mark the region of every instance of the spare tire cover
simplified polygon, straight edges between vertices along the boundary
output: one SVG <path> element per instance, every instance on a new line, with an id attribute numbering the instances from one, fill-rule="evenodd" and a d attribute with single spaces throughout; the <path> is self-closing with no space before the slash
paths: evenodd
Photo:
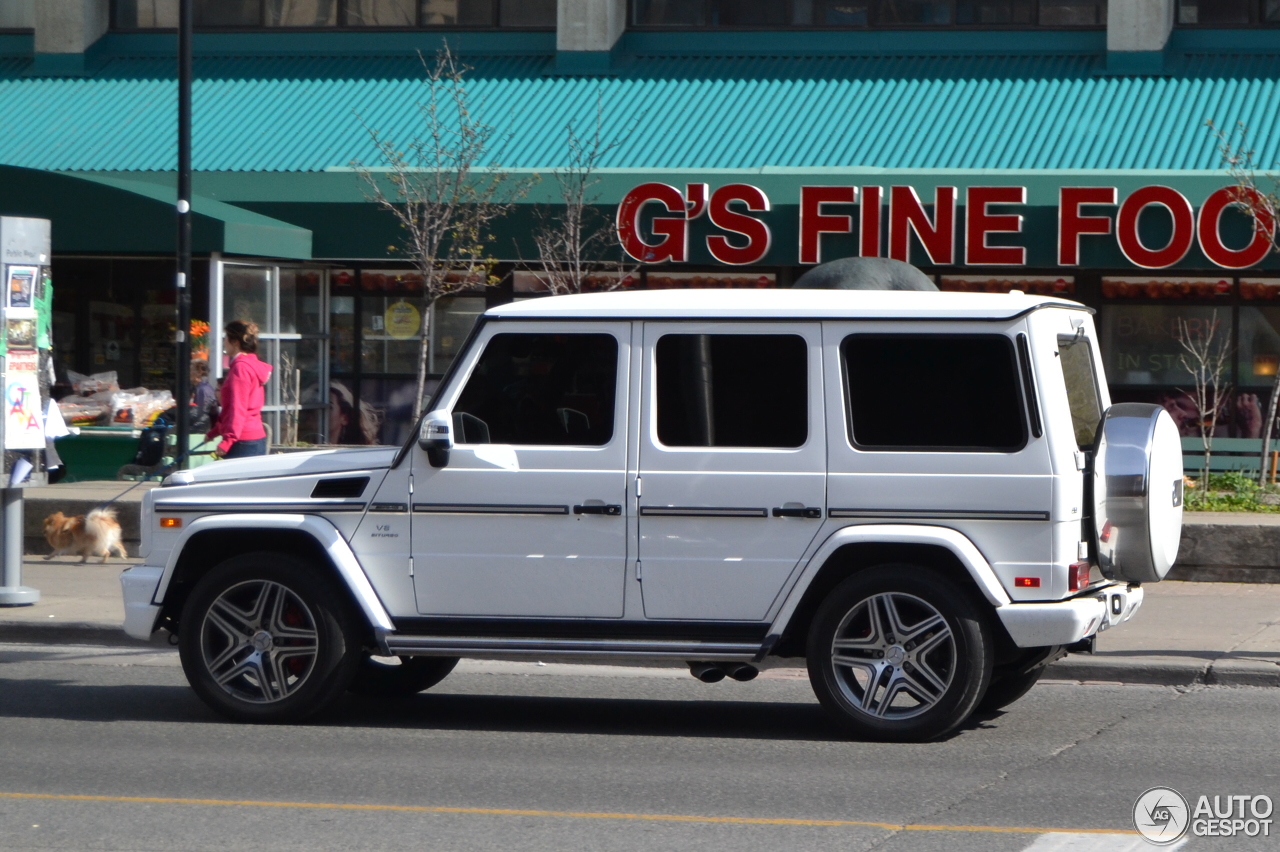
<path id="1" fill-rule="evenodd" d="M 1159 581 L 1166 576 L 1178 554 L 1183 510 L 1183 468 L 1180 436 L 1172 418 L 1161 406 L 1145 403 L 1121 403 L 1109 407 L 1098 430 L 1093 463 L 1093 514 L 1099 567 L 1106 578 L 1138 583 Z"/>

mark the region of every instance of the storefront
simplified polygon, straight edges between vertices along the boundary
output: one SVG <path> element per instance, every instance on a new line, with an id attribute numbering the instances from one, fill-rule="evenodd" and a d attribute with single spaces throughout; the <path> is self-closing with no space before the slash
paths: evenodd
<path id="1" fill-rule="evenodd" d="M 566 162 L 565 126 L 589 127 L 599 103 L 608 149 L 592 187 L 593 203 L 632 257 L 588 280 L 584 288 L 787 287 L 817 262 L 856 255 L 899 257 L 919 266 L 945 290 L 1022 290 L 1065 295 L 1095 307 L 1113 398 L 1164 401 L 1192 431 L 1178 334 L 1215 328 L 1232 342 L 1229 382 L 1238 397 L 1214 426 L 1222 435 L 1255 436 L 1280 359 L 1280 259 L 1222 193 L 1232 183 L 1206 123 L 1249 126 L 1257 163 L 1280 161 L 1280 30 L 1175 29 L 1154 73 L 1114 73 L 1098 21 L 1078 29 L 877 31 L 879 17 L 865 31 L 707 32 L 644 15 L 642 4 L 600 73 L 562 72 L 550 31 L 461 33 L 469 94 L 506 144 L 501 163 L 514 180 L 540 176 L 487 241 L 498 286 L 443 298 L 431 308 L 428 373 L 437 381 L 486 306 L 541 295 L 532 226 L 561 202 L 554 175 Z M 198 34 L 195 89 L 197 230 L 193 314 L 213 327 L 205 342 L 215 375 L 221 371 L 219 328 L 231 318 L 257 321 L 277 377 L 269 391 L 267 419 L 277 440 L 399 443 L 409 433 L 426 306 L 395 221 L 371 201 L 356 164 L 377 165 L 370 127 L 408 139 L 415 130 L 424 69 L 415 51 L 438 47 L 438 32 L 350 32 L 227 32 Z M 155 92 L 171 65 L 171 37 L 124 28 L 102 38 L 92 67 L 70 78 L 33 76 L 19 58 L 0 74 L 0 100 L 28 106 L 25 132 L 0 139 L 5 211 L 53 219 L 58 375 L 116 370 L 121 386 L 172 383 L 172 103 Z"/>

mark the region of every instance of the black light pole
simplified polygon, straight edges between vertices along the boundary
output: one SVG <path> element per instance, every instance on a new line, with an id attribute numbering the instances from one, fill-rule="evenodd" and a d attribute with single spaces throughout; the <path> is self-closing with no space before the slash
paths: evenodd
<path id="1" fill-rule="evenodd" d="M 189 416 L 191 343 L 190 338 L 191 307 L 190 284 L 192 267 L 191 246 L 192 224 L 191 201 L 192 71 L 192 41 L 193 21 L 192 0 L 179 0 L 178 55 L 178 79 L 179 87 L 177 156 L 177 262 L 176 293 L 177 309 L 176 358 L 177 438 L 175 451 L 182 467 L 186 467 L 185 455 L 189 447 Z"/>

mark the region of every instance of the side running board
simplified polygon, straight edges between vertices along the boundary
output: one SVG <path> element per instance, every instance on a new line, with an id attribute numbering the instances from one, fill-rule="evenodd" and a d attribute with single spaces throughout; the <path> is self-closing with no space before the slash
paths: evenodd
<path id="1" fill-rule="evenodd" d="M 405 635 L 389 634 L 385 640 L 388 653 L 399 656 L 552 656 L 613 658 L 666 658 L 684 661 L 696 660 L 750 661 L 762 652 L 761 642 L 733 642 L 682 640 L 636 639 L 537 638 Z"/>

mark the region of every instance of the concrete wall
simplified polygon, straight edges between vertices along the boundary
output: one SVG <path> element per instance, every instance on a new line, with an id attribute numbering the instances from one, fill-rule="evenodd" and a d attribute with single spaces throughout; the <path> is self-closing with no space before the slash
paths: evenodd
<path id="1" fill-rule="evenodd" d="M 110 5 L 109 0 L 38 0 L 35 10 L 35 53 L 40 54 L 81 54 L 108 30 Z"/>
<path id="2" fill-rule="evenodd" d="M 1173 26 L 1176 0 L 1110 0 L 1108 7 L 1107 36 L 1107 48 L 1109 52 L 1143 52 L 1163 50 Z"/>
<path id="3" fill-rule="evenodd" d="M 557 50 L 575 52 L 599 52 L 612 50 L 625 28 L 627 4 L 625 0 L 558 0 Z"/>

